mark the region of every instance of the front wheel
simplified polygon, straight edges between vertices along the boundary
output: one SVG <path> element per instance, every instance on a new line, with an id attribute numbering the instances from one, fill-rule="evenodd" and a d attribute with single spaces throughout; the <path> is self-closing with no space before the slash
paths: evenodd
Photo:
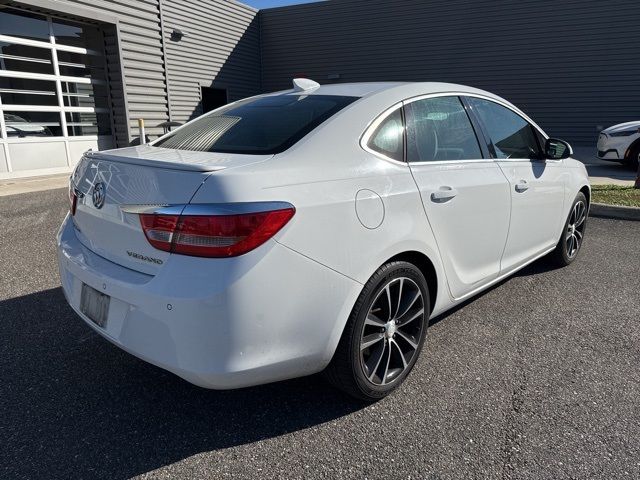
<path id="1" fill-rule="evenodd" d="M 375 401 L 388 395 L 404 381 L 416 362 L 424 341 L 428 324 L 430 300 L 425 278 L 418 268 L 408 262 L 396 261 L 383 265 L 366 284 L 353 309 L 331 363 L 325 371 L 325 375 L 331 383 L 354 397 L 368 401 Z"/>
<path id="2" fill-rule="evenodd" d="M 586 196 L 580 191 L 575 199 L 564 227 L 562 235 L 555 249 L 551 254 L 551 259 L 559 266 L 566 266 L 573 262 L 577 256 L 582 246 L 585 232 L 588 210 Z"/>
<path id="3" fill-rule="evenodd" d="M 626 163 L 634 170 L 638 169 L 638 167 L 640 163 L 640 145 L 635 145 L 637 146 L 633 147 L 630 153 Z"/>

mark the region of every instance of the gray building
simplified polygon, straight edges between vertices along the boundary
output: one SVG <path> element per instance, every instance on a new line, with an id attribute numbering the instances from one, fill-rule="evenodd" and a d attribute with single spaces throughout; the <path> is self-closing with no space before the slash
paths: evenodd
<path id="1" fill-rule="evenodd" d="M 229 101 L 267 91 L 288 88 L 293 76 L 307 76 L 322 83 L 387 80 L 432 80 L 462 83 L 490 90 L 514 102 L 539 122 L 549 133 L 579 144 L 593 145 L 599 127 L 638 118 L 640 102 L 640 2 L 629 0 L 594 1 L 554 0 L 402 0 L 336 0 L 259 11 L 232 0 L 25 0 L 0 2 L 0 179 L 68 171 L 87 148 L 123 147 L 138 138 L 138 118 L 145 121 L 147 135 L 153 139 L 164 132 L 167 122 L 184 122 Z"/>
<path id="2" fill-rule="evenodd" d="M 101 149 L 126 146 L 138 136 L 138 119 L 144 119 L 147 135 L 152 139 L 162 134 L 166 122 L 183 122 L 219 105 L 261 92 L 258 11 L 234 1 L 192 0 L 23 0 L 3 2 L 0 7 L 0 179 L 69 171 L 87 148 Z"/>

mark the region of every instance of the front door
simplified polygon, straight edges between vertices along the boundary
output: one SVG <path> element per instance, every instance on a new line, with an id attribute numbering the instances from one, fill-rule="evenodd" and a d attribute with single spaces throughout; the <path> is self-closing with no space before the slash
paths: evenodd
<path id="1" fill-rule="evenodd" d="M 476 135 L 468 116 L 459 98 L 455 96 L 438 96 L 413 101 L 405 103 L 405 111 L 407 134 L 407 159 L 420 192 L 427 217 L 436 238 L 446 273 L 449 288 L 453 298 L 460 298 L 498 276 L 500 271 L 500 261 L 507 238 L 510 212 L 510 197 L 509 184 L 499 166 L 492 159 L 484 158 Z"/>
<path id="2" fill-rule="evenodd" d="M 544 160 L 542 152 L 542 136 L 533 125 L 517 113 L 507 107 L 488 100 L 477 98 L 468 98 L 473 110 L 483 124 L 490 141 L 490 146 L 498 164 L 509 182 L 512 206 L 509 234 L 501 264 L 501 271 L 505 273 L 537 256 L 544 251 L 554 247 L 558 242 L 564 218 L 563 208 L 565 176 L 562 160 Z"/>

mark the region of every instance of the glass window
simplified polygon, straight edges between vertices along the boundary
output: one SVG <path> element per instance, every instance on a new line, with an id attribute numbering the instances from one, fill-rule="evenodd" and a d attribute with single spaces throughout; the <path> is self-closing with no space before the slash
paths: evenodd
<path id="1" fill-rule="evenodd" d="M 108 108 L 108 94 L 106 85 L 66 82 L 61 82 L 63 99 L 65 106 L 85 107 Z"/>
<path id="2" fill-rule="evenodd" d="M 6 126 L 7 136 L 11 138 L 37 137 L 56 136 L 62 136 L 60 114 L 56 112 L 18 112 L 4 111 L 4 118 Z"/>
<path id="3" fill-rule="evenodd" d="M 455 97 L 437 97 L 411 102 L 405 106 L 405 110 L 407 126 L 407 159 L 411 162 L 425 162 L 432 161 L 478 159 L 483 158 L 474 130 L 467 114 L 459 98 Z"/>
<path id="4" fill-rule="evenodd" d="M 98 135 L 111 135 L 110 120 L 108 114 L 76 112 L 68 112 L 66 115 L 67 128 L 69 136 Z"/>
<path id="5" fill-rule="evenodd" d="M 58 50 L 57 54 L 59 69 L 61 75 L 68 76 L 90 78 L 97 78 L 104 79 L 106 76 L 104 70 L 104 59 L 94 55 L 88 55 Z"/>
<path id="6" fill-rule="evenodd" d="M 403 144 L 404 138 L 404 128 L 402 116 L 402 109 L 398 108 L 393 113 L 389 114 L 377 128 L 370 138 L 367 145 L 369 148 L 397 161 L 404 161 L 404 148 Z"/>
<path id="7" fill-rule="evenodd" d="M 199 151 L 265 154 L 282 152 L 298 141 L 304 136 L 340 110 L 357 99 L 356 97 L 298 94 L 286 94 L 247 100 L 221 108 L 209 114 L 203 115 L 154 144 L 159 147 Z"/>
<path id="8" fill-rule="evenodd" d="M 100 30 L 95 26 L 84 24 L 53 18 L 52 21 L 53 33 L 57 44 L 92 49 L 100 51 L 102 48 L 100 44 L 101 40 Z"/>
<path id="9" fill-rule="evenodd" d="M 19 11 L 11 9 L 3 9 L 0 6 L 0 32 L 4 35 L 50 42 L 49 27 L 46 17 L 28 12 Z"/>
<path id="10" fill-rule="evenodd" d="M 0 98 L 3 105 L 39 105 L 54 106 L 58 105 L 55 82 L 51 81 L 4 77 L 0 77 Z"/>
<path id="11" fill-rule="evenodd" d="M 0 70 L 19 71 L 24 72 L 50 74 L 54 73 L 50 49 L 34 47 L 5 42 L 0 42 Z"/>
<path id="12" fill-rule="evenodd" d="M 95 25 L 78 23 L 49 17 L 11 8 L 0 6 L 0 34 L 17 37 L 0 42 L 0 97 L 0 113 L 6 121 L 6 133 L 9 138 L 18 138 L 40 136 L 90 136 L 111 134 L 110 103 L 104 54 L 105 46 L 102 31 Z M 55 44 L 85 48 L 88 53 L 69 52 L 54 46 L 51 35 L 55 37 Z M 29 39 L 47 42 L 45 48 L 23 45 Z M 70 112 L 71 107 L 80 107 L 88 113 Z M 67 122 L 66 132 L 62 128 L 63 114 Z M 57 112 L 47 112 L 56 106 Z M 33 110 L 27 112 L 25 106 Z"/>
<path id="13" fill-rule="evenodd" d="M 498 159 L 513 158 L 529 159 L 542 157 L 533 127 L 519 115 L 507 108 L 494 102 L 482 99 L 469 97 L 469 100 L 486 129 L 495 150 Z"/>

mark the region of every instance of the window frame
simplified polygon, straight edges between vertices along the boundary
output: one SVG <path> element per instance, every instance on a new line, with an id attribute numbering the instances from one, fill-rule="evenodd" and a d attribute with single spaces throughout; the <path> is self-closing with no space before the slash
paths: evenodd
<path id="1" fill-rule="evenodd" d="M 59 20 L 70 21 L 56 16 L 42 13 L 38 15 L 48 22 L 49 36 L 48 40 L 37 40 L 0 34 L 0 41 L 20 45 L 39 48 L 50 52 L 53 71 L 51 74 L 25 72 L 16 70 L 0 70 L 0 78 L 20 78 L 30 80 L 41 80 L 54 82 L 55 88 L 54 92 L 57 100 L 57 105 L 43 105 L 35 104 L 24 105 L 3 103 L 0 98 L 0 141 L 14 143 L 34 141 L 30 138 L 13 138 L 8 135 L 3 112 L 32 112 L 57 113 L 60 118 L 61 135 L 47 137 L 47 141 L 55 140 L 66 141 L 99 140 L 100 135 L 86 135 L 78 136 L 69 134 L 66 118 L 66 113 L 80 113 L 107 114 L 109 118 L 110 138 L 114 135 L 114 120 L 111 108 L 107 107 L 69 106 L 65 104 L 65 94 L 62 88 L 62 83 L 93 84 L 105 85 L 106 89 L 108 102 L 110 102 L 110 92 L 107 74 L 106 53 L 95 51 L 89 48 L 73 46 L 59 43 L 54 35 L 54 22 Z M 105 78 L 95 79 L 60 74 L 58 54 L 62 51 L 86 55 L 98 55 L 102 60 Z M 73 20 L 73 23 L 99 28 L 95 24 Z M 15 11 L 19 13 L 25 10 L 18 8 L 8 7 L 7 12 Z"/>
<path id="2" fill-rule="evenodd" d="M 387 160 L 397 163 L 405 164 L 407 156 L 407 146 L 406 123 L 406 119 L 404 105 L 400 104 L 395 106 L 389 111 L 385 112 L 380 121 L 375 124 L 372 124 L 372 128 L 364 145 L 365 149 L 370 152 Z M 377 150 L 369 145 L 374 137 L 378 132 L 380 127 L 393 115 L 399 111 L 402 125 L 402 161 L 389 156 L 379 150 Z"/>
<path id="3" fill-rule="evenodd" d="M 492 96 L 474 92 L 468 92 L 457 90 L 417 95 L 397 102 L 382 112 L 366 126 L 360 138 L 360 145 L 363 150 L 377 157 L 397 165 L 411 166 L 430 165 L 449 165 L 458 163 L 477 163 L 503 161 L 535 161 L 535 159 L 498 159 L 491 151 L 490 138 L 483 123 L 478 117 L 471 105 L 466 99 L 470 97 L 477 98 L 493 102 L 510 110 L 525 120 L 529 125 L 535 129 L 535 136 L 538 143 L 542 137 L 545 141 L 550 137 L 536 123 L 525 114 L 514 106 L 503 100 Z M 466 111 L 477 139 L 483 158 L 479 159 L 451 160 L 440 160 L 424 162 L 408 162 L 406 155 L 407 149 L 406 120 L 404 106 L 410 103 L 424 99 L 451 96 L 458 97 Z M 380 124 L 391 114 L 395 112 L 398 108 L 402 108 L 403 130 L 403 162 L 396 160 L 368 147 L 369 140 Z M 541 151 L 544 151 L 544 146 L 541 146 Z"/>
<path id="4" fill-rule="evenodd" d="M 380 158 L 398 165 L 407 165 L 406 158 L 406 121 L 404 109 L 404 102 L 400 101 L 384 111 L 375 118 L 366 128 L 360 139 L 360 146 L 366 151 Z M 403 132 L 402 136 L 403 146 L 403 150 L 402 161 L 392 158 L 377 150 L 371 148 L 369 145 L 371 138 L 377 131 L 380 125 L 386 121 L 389 116 L 395 113 L 399 108 L 401 111 L 402 124 Z"/>

